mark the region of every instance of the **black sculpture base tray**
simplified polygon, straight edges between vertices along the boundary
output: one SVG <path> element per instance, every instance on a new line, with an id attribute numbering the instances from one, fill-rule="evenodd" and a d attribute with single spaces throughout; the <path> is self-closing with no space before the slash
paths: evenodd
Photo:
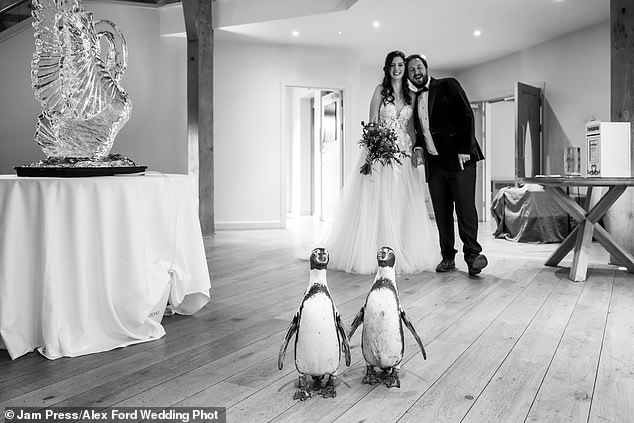
<path id="1" fill-rule="evenodd" d="M 147 168 L 147 166 L 133 166 L 111 167 L 106 166 L 102 167 L 49 167 L 43 166 L 39 167 L 22 166 L 14 168 L 18 177 L 83 177 L 106 176 L 111 176 L 123 174 L 128 174 L 143 173 Z"/>

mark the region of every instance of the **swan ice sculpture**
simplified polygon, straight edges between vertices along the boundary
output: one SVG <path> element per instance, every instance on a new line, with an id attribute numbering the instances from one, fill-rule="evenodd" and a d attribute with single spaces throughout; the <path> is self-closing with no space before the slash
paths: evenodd
<path id="1" fill-rule="evenodd" d="M 31 79 L 35 97 L 42 104 L 42 112 L 36 122 L 35 140 L 48 158 L 38 164 L 42 166 L 96 167 L 101 166 L 136 166 L 132 161 L 122 156 L 109 154 L 116 135 L 130 117 L 131 102 L 119 83 L 127 65 L 127 49 L 124 37 L 112 22 L 105 20 L 93 20 L 92 13 L 84 10 L 80 0 L 33 0 L 34 9 L 35 47 L 31 67 Z M 109 48 L 102 59 L 102 41 Z"/>

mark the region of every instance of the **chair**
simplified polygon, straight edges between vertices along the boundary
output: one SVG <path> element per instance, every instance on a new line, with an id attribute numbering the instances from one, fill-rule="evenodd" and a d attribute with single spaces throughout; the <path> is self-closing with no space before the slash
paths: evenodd
<path id="1" fill-rule="evenodd" d="M 570 221 L 567 213 L 551 199 L 541 186 L 537 184 L 526 184 L 521 187 L 504 187 L 499 190 L 492 201 L 491 211 L 497 223 L 497 227 L 493 235 L 497 238 L 502 238 L 516 242 L 533 243 L 554 243 L 563 241 L 570 232 Z"/>

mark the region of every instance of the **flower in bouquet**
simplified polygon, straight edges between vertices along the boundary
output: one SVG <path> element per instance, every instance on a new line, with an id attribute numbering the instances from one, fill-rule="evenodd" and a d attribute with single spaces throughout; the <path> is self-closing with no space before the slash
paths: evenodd
<path id="1" fill-rule="evenodd" d="M 383 123 L 370 122 L 366 124 L 362 121 L 363 131 L 362 138 L 359 142 L 359 145 L 366 148 L 367 152 L 365 162 L 360 168 L 360 173 L 366 175 L 371 174 L 373 164 L 377 162 L 384 166 L 388 165 L 392 166 L 393 162 L 402 163 L 399 158 L 404 158 L 409 157 L 409 154 L 398 146 L 396 131 Z"/>

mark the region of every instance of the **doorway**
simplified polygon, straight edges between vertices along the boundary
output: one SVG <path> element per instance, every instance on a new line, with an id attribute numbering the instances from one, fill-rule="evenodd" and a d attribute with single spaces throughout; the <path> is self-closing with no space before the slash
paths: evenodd
<path id="1" fill-rule="evenodd" d="M 513 94 L 484 101 L 484 135 L 485 159 L 484 202 L 487 208 L 485 215 L 487 220 L 491 219 L 490 206 L 492 200 L 499 189 L 506 186 L 516 186 L 519 179 L 528 176 L 534 176 L 542 172 L 543 118 L 542 98 L 543 87 L 536 87 L 517 82 Z"/>
<path id="2" fill-rule="evenodd" d="M 331 222 L 343 187 L 343 148 L 344 144 L 343 117 L 343 90 L 339 88 L 284 86 L 285 109 L 283 123 L 283 158 L 286 164 L 284 182 L 285 214 L 299 216 L 312 216 L 320 221 Z"/>
<path id="3" fill-rule="evenodd" d="M 320 97 L 321 105 L 320 109 L 321 129 L 319 133 L 319 139 L 320 149 L 318 159 L 321 163 L 320 200 L 319 218 L 325 222 L 332 222 L 343 184 L 343 157 L 342 92 L 335 91 L 320 90 Z"/>
<path id="4" fill-rule="evenodd" d="M 485 116 L 487 156 L 486 171 L 487 180 L 485 184 L 485 201 L 489 208 L 498 190 L 504 186 L 515 186 L 515 143 L 514 139 L 515 121 L 515 101 L 513 96 L 500 99 L 492 100 L 485 103 Z M 490 221 L 490 209 L 487 214 Z"/>

